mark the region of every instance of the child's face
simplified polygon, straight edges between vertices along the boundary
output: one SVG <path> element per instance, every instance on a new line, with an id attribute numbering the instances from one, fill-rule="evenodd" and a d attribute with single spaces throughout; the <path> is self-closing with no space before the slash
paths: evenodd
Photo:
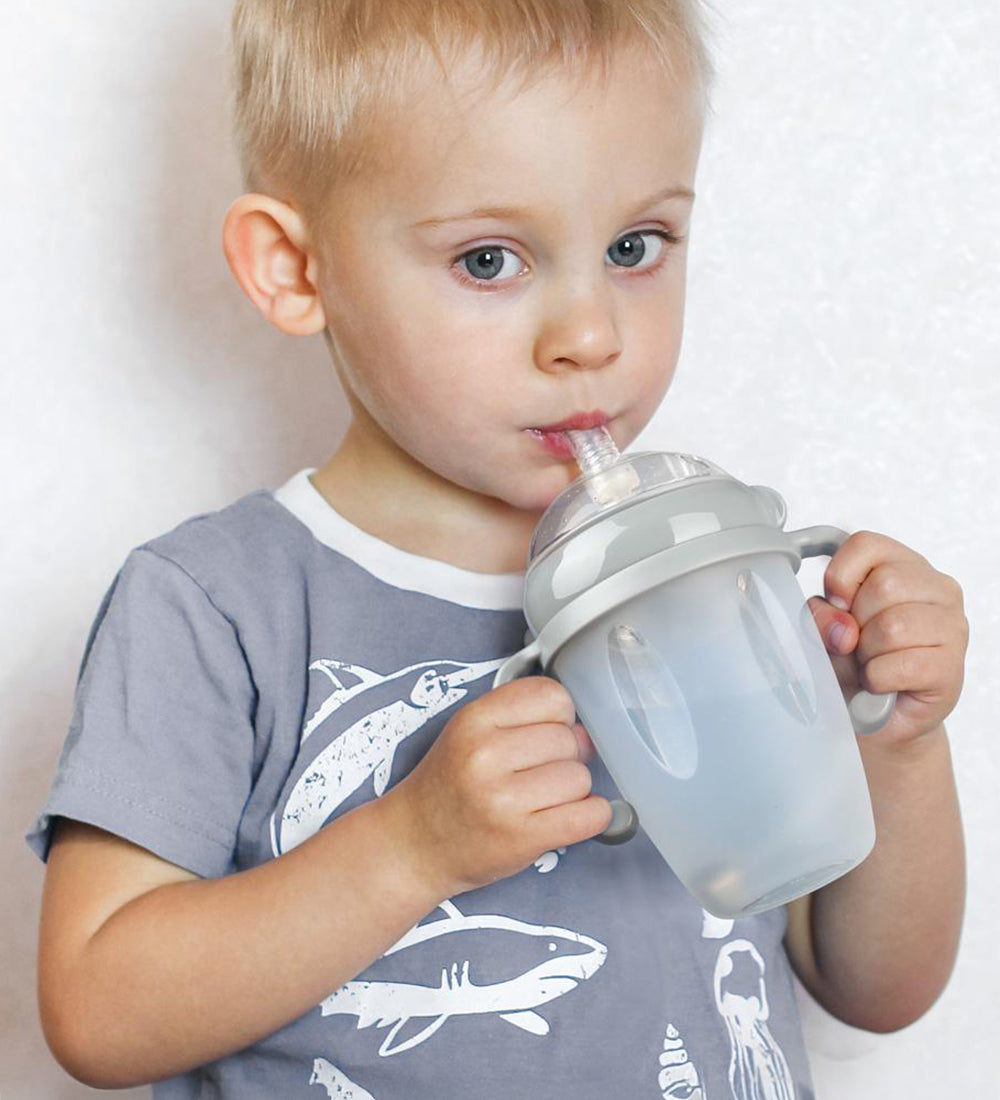
<path id="1" fill-rule="evenodd" d="M 346 382 L 364 408 L 358 422 L 391 453 L 388 436 L 426 468 L 448 481 L 523 509 L 540 510 L 579 473 L 571 458 L 553 456 L 528 429 L 560 422 L 578 412 L 604 411 L 619 449 L 628 446 L 653 415 L 672 379 L 682 341 L 687 247 L 658 237 L 657 232 L 688 235 L 692 198 L 681 195 L 645 202 L 669 189 L 693 191 L 703 123 L 692 90 L 679 91 L 640 54 L 616 57 L 607 88 L 590 81 L 578 90 L 564 76 L 550 77 L 515 97 L 510 90 L 484 103 L 471 94 L 457 105 L 441 86 L 425 86 L 384 146 L 384 168 L 332 207 L 318 282 L 329 328 L 346 364 Z M 524 212 L 453 220 L 478 208 L 519 207 Z"/>

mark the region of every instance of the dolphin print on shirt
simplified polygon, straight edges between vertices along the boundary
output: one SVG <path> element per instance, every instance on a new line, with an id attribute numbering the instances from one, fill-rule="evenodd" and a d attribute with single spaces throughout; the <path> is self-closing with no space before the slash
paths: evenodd
<path id="1" fill-rule="evenodd" d="M 451 1016 L 495 1014 L 505 1021 L 534 1035 L 548 1035 L 549 1022 L 534 1009 L 568 993 L 597 972 L 607 959 L 607 946 L 590 937 L 561 927 L 537 925 L 500 915 L 463 915 L 452 901 L 447 899 L 438 906 L 447 916 L 414 927 L 384 953 L 383 959 L 401 951 L 419 951 L 420 946 L 456 932 L 475 933 L 473 944 L 481 942 L 485 955 L 491 955 L 489 937 L 498 933 L 512 933 L 545 941 L 550 957 L 507 980 L 479 985 L 475 982 L 468 957 L 441 970 L 439 986 L 386 981 L 349 981 L 325 999 L 320 1006 L 322 1015 L 356 1015 L 358 1029 L 374 1026 L 391 1029 L 379 1048 L 380 1056 L 391 1056 L 427 1041 Z M 400 1032 L 410 1020 L 431 1021 L 403 1041 L 396 1041 Z M 570 954 L 572 947 L 585 949 Z"/>
<path id="2" fill-rule="evenodd" d="M 374 794 L 380 798 L 389 783 L 394 756 L 399 745 L 438 714 L 465 698 L 469 691 L 463 686 L 495 672 L 506 658 L 471 663 L 448 660 L 426 661 L 383 675 L 365 667 L 331 659 L 314 660 L 308 668 L 324 673 L 335 686 L 303 728 L 299 744 L 304 746 L 320 725 L 350 702 L 363 708 L 366 695 L 371 695 L 371 708 L 320 750 L 295 783 L 285 803 L 279 824 L 277 808 L 270 817 L 271 847 L 275 857 L 290 850 L 316 833 L 346 799 L 374 775 Z"/>

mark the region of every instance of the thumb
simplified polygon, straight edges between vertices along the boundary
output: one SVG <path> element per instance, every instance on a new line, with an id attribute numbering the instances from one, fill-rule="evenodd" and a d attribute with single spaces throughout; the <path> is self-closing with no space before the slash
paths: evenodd
<path id="1" fill-rule="evenodd" d="M 850 653 L 856 647 L 860 632 L 857 622 L 850 613 L 834 606 L 822 597 L 814 596 L 808 600 L 808 605 L 813 614 L 820 635 L 829 651 L 835 654 L 843 654 Z"/>

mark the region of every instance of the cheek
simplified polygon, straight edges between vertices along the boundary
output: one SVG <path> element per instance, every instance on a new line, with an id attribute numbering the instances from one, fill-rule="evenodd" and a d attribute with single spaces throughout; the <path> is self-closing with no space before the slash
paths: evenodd
<path id="1" fill-rule="evenodd" d="M 368 386 L 381 418 L 396 438 L 418 449 L 424 457 L 437 450 L 445 441 L 448 448 L 458 447 L 461 439 L 474 439 L 482 424 L 485 410 L 495 413 L 498 399 L 496 387 L 480 384 L 473 368 L 440 354 L 435 356 L 426 348 L 394 348 L 394 358 L 385 360 L 370 372 Z"/>

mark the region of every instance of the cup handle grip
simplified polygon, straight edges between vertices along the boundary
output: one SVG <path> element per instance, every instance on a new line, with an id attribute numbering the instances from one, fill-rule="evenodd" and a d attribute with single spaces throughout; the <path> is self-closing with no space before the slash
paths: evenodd
<path id="1" fill-rule="evenodd" d="M 509 657 L 496 672 L 492 687 L 496 688 L 521 676 L 531 674 L 545 675 L 541 665 L 539 644 L 536 638 L 531 643 Z M 604 831 L 589 838 L 610 845 L 623 844 L 634 836 L 638 828 L 638 814 L 628 801 L 613 799 L 611 803 L 613 814 L 611 823 Z"/>
<path id="2" fill-rule="evenodd" d="M 880 729 L 888 722 L 896 702 L 897 693 L 875 694 L 860 689 L 848 703 L 848 710 L 855 733 L 865 735 L 873 733 Z M 817 556 L 833 556 L 850 535 L 841 529 L 830 526 L 814 526 L 786 533 L 792 545 L 801 558 Z"/>

